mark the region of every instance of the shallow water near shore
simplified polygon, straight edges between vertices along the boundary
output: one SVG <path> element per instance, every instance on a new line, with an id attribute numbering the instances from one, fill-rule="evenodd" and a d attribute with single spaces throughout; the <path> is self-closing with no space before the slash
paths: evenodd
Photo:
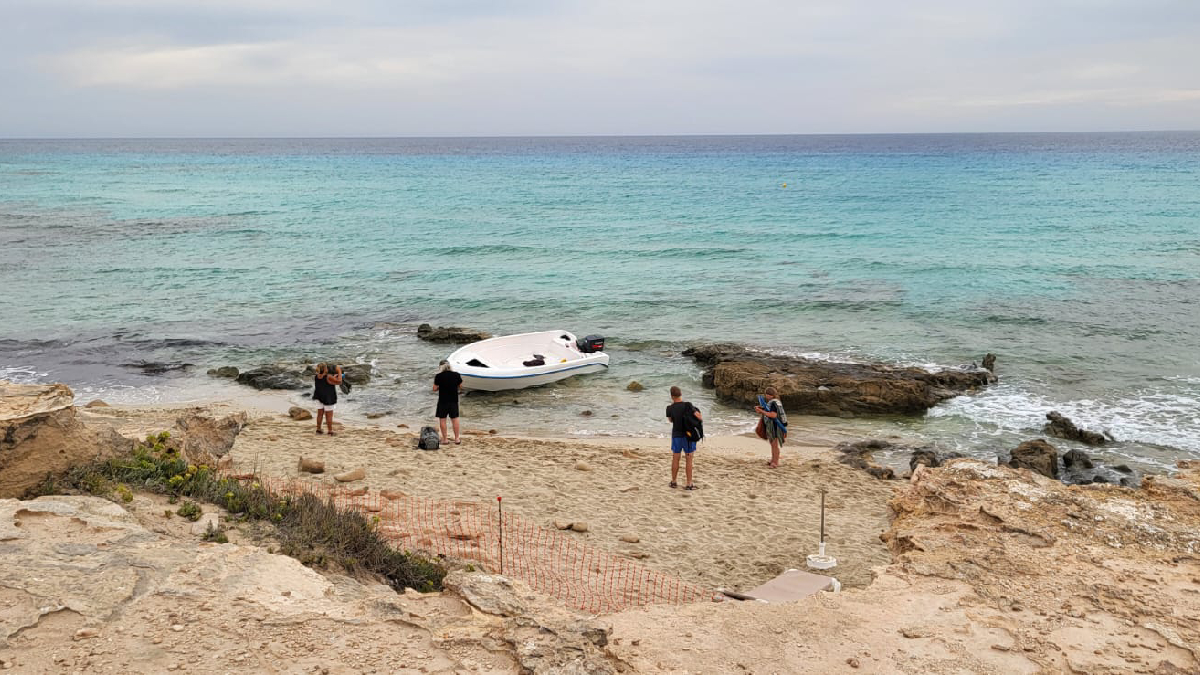
<path id="1" fill-rule="evenodd" d="M 556 328 L 608 336 L 611 372 L 516 394 L 467 395 L 463 411 L 474 425 L 508 432 L 584 436 L 664 434 L 665 388 L 678 383 L 708 412 L 711 433 L 747 432 L 755 421 L 744 409 L 718 404 L 700 385 L 700 368 L 678 354 L 691 341 L 736 341 L 784 353 L 908 364 L 958 365 L 997 352 L 1001 385 L 942 404 L 920 419 L 837 420 L 797 417 L 798 430 L 825 437 L 889 436 L 987 457 L 1038 434 L 1046 411 L 1059 410 L 1085 427 L 1110 430 L 1120 441 L 1099 454 L 1153 468 L 1200 452 L 1200 168 L 1200 133 L 741 137 L 127 141 L 0 141 L 0 377 L 22 381 L 65 381 L 82 393 L 116 402 L 180 401 L 225 391 L 202 372 L 217 365 L 253 366 L 278 360 L 356 360 L 375 364 L 377 377 L 348 397 L 348 413 L 391 412 L 396 419 L 420 419 L 433 409 L 427 386 L 435 363 L 452 348 L 419 342 L 412 333 L 419 322 L 466 325 L 501 333 Z M 195 368 L 150 375 L 129 364 L 195 364 Z M 624 390 L 631 379 L 648 387 L 637 394 Z"/>

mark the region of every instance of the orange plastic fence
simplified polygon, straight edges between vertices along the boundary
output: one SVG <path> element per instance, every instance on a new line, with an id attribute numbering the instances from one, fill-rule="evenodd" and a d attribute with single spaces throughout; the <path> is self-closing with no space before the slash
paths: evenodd
<path id="1" fill-rule="evenodd" d="M 594 613 L 609 613 L 647 604 L 679 604 L 710 600 L 711 591 L 648 568 L 632 560 L 583 543 L 577 536 L 545 528 L 517 514 L 499 512 L 496 504 L 488 505 L 470 501 L 443 501 L 388 492 L 358 490 L 330 484 L 282 479 L 258 478 L 263 487 L 277 494 L 311 494 L 323 500 L 331 500 L 340 509 L 359 511 L 376 520 L 379 533 L 399 549 L 424 552 L 477 563 L 488 570 L 518 578 L 539 592 L 558 598 L 571 607 Z"/>

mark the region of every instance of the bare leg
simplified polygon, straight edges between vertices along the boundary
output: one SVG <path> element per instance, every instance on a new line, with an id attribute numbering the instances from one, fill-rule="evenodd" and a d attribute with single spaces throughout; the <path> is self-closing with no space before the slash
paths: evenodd
<path id="1" fill-rule="evenodd" d="M 443 418 L 439 418 L 439 423 L 442 440 L 444 442 L 448 442 L 449 438 L 447 434 L 447 421 L 445 417 L 441 417 Z"/>
<path id="2" fill-rule="evenodd" d="M 672 453 L 671 474 L 671 485 L 673 486 L 676 484 L 680 461 L 680 453 Z"/>
<path id="3" fill-rule="evenodd" d="M 321 429 L 322 421 L 326 410 L 319 408 L 317 412 L 316 421 L 316 433 L 322 433 Z"/>
<path id="4" fill-rule="evenodd" d="M 458 417 L 452 419 L 452 425 L 454 433 L 454 439 L 456 443 L 460 443 L 460 422 Z"/>
<path id="5" fill-rule="evenodd" d="M 333 421 L 333 410 L 326 410 L 325 412 L 327 431 L 328 436 L 334 436 Z"/>
<path id="6" fill-rule="evenodd" d="M 780 460 L 780 449 L 778 439 L 771 439 L 770 443 L 771 449 L 771 460 L 769 464 L 770 468 L 778 468 Z"/>
<path id="7" fill-rule="evenodd" d="M 687 486 L 693 486 L 693 453 L 686 454 L 685 471 Z"/>

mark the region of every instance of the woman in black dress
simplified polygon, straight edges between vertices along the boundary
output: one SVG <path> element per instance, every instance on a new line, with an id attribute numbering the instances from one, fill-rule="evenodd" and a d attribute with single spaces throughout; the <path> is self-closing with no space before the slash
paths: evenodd
<path id="1" fill-rule="evenodd" d="M 461 444 L 460 435 L 459 410 L 459 394 L 463 381 L 461 375 L 453 371 L 449 363 L 443 359 L 439 366 L 439 371 L 433 381 L 433 391 L 438 393 L 438 401 L 436 411 L 436 416 L 439 420 L 440 429 L 443 442 L 448 442 L 446 418 L 451 418 L 454 434 L 454 444 Z"/>
<path id="2" fill-rule="evenodd" d="M 316 371 L 312 398 L 317 401 L 316 434 L 322 434 L 322 420 L 324 419 L 330 436 L 334 436 L 333 423 L 333 414 L 337 401 L 337 390 L 342 381 L 342 370 L 340 366 L 321 363 L 316 366 Z"/>

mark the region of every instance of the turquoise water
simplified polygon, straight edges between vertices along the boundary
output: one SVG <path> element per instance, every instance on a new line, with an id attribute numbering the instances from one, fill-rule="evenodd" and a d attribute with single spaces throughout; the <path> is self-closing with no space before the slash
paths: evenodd
<path id="1" fill-rule="evenodd" d="M 1123 439 L 1110 453 L 1160 464 L 1200 450 L 1200 133 L 597 138 L 261 140 L 0 141 L 0 372 L 15 380 L 63 380 L 88 393 L 129 401 L 183 398 L 207 384 L 204 368 L 301 357 L 369 360 L 384 374 L 352 397 L 352 407 L 424 416 L 431 365 L 448 350 L 413 339 L 416 322 L 471 325 L 499 333 L 557 328 L 609 337 L 612 372 L 514 396 L 468 396 L 465 413 L 483 424 L 511 431 L 660 434 L 663 388 L 679 382 L 712 410 L 719 431 L 743 431 L 754 419 L 699 392 L 698 370 L 676 352 L 692 340 L 727 340 L 827 358 L 946 365 L 975 362 L 987 351 L 999 354 L 1000 387 L 945 404 L 920 420 L 803 421 L 817 431 L 894 434 L 984 455 L 1036 434 L 1043 412 L 1054 408 Z M 149 376 L 124 365 L 146 361 L 195 363 L 198 371 Z M 637 395 L 623 389 L 634 378 L 651 388 Z"/>

